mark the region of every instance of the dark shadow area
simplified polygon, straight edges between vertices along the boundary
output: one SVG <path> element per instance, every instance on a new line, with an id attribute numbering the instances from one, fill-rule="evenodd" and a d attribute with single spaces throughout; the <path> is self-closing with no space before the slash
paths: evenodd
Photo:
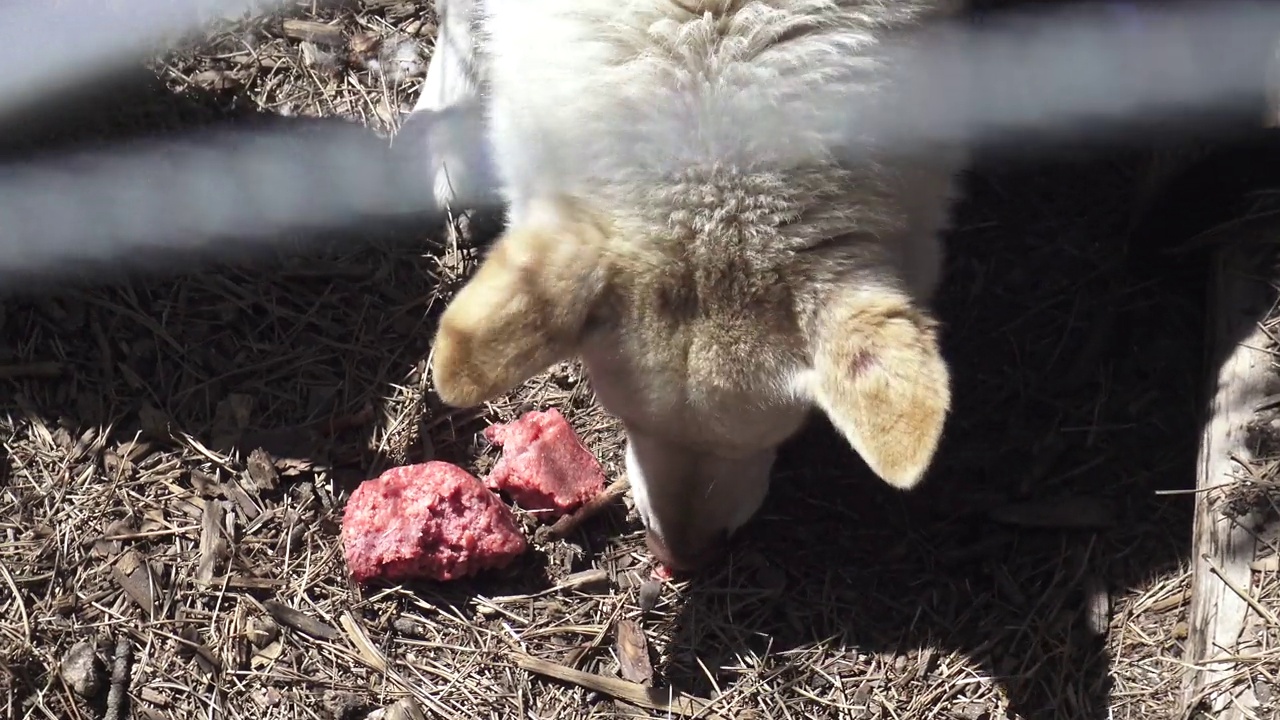
<path id="1" fill-rule="evenodd" d="M 935 466 L 925 485 L 905 495 L 880 482 L 822 419 L 786 446 L 766 509 L 747 529 L 728 568 L 694 584 L 676 615 L 677 637 L 664 677 L 678 688 L 704 696 L 734 683 L 762 681 L 748 660 L 769 655 L 782 670 L 768 679 L 775 686 L 791 681 L 869 718 L 927 708 L 945 717 L 997 717 L 976 680 L 943 696 L 920 697 L 953 652 L 977 661 L 1008 698 L 1007 718 L 1108 718 L 1115 644 L 1089 628 L 1090 587 L 1105 587 L 1114 602 L 1189 559 L 1192 495 L 1156 493 L 1192 489 L 1206 381 L 1204 307 L 1209 249 L 1185 246 L 1194 235 L 1248 211 L 1248 191 L 1280 187 L 1280 142 L 1270 133 L 1214 149 L 1190 165 L 1133 220 L 1140 153 L 1098 153 L 1067 162 L 978 165 L 949 244 L 948 280 L 937 302 L 955 385 L 954 412 Z M 869 677 L 860 687 L 835 687 L 814 671 L 826 662 L 837 675 Z"/>
<path id="2" fill-rule="evenodd" d="M 85 426 L 112 423 L 119 438 L 141 433 L 144 441 L 166 441 L 171 428 L 196 434 L 212 451 L 249 451 L 260 446 L 277 455 L 319 462 L 368 463 L 373 456 L 352 450 L 350 431 L 367 431 L 381 388 L 400 380 L 428 356 L 434 298 L 452 286 L 436 260 L 450 241 L 459 264 L 473 251 L 465 232 L 446 239 L 443 225 L 423 215 L 277 238 L 242 260 L 212 253 L 129 257 L 83 268 L 57 268 L 6 287 L 1 358 L 12 365 L 5 375 L 17 382 L 48 375 L 47 393 L 11 394 L 3 399 L 4 410 L 73 417 Z M 287 117 L 246 109 L 250 103 L 211 93 L 172 92 L 151 72 L 121 74 L 11 119 L 0 139 L 0 162 L 27 161 L 205 132 L 276 128 L 301 132 L 312 127 L 361 127 L 343 119 Z M 370 155 L 385 152 L 387 141 L 368 130 Z"/>

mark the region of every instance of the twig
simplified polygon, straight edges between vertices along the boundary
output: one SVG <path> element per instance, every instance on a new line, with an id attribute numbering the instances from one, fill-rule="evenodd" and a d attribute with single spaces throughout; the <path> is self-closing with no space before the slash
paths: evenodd
<path id="1" fill-rule="evenodd" d="M 35 362 L 0 366 L 0 379 L 32 378 L 41 379 L 50 379 L 58 377 L 63 374 L 65 368 L 62 363 L 54 361 L 40 361 Z"/>
<path id="2" fill-rule="evenodd" d="M 1160 613 L 1177 608 L 1185 604 L 1190 599 L 1190 590 L 1184 589 L 1175 594 L 1156 601 L 1142 608 L 1141 611 L 1147 613 Z"/>
<path id="3" fill-rule="evenodd" d="M 15 602 L 24 632 L 24 639 L 29 643 L 33 635 L 31 621 L 22 596 L 19 592 L 18 587 L 8 569 L 4 564 L 0 564 L 0 573 L 11 592 Z"/>
<path id="4" fill-rule="evenodd" d="M 269 614 L 280 624 L 314 637 L 331 641 L 340 635 L 337 629 L 283 603 L 273 600 L 265 600 L 262 604 Z"/>
<path id="5" fill-rule="evenodd" d="M 284 20 L 282 24 L 282 34 L 291 39 L 308 41 L 337 47 L 343 43 L 344 31 L 341 26 L 320 22 L 290 18 Z"/>
<path id="6" fill-rule="evenodd" d="M 633 682 L 572 669 L 558 664 L 521 653 L 512 653 L 516 665 L 531 672 L 574 684 L 587 689 L 602 693 L 637 706 L 687 717 L 696 717 L 723 720 L 720 716 L 708 710 L 711 702 L 670 689 L 649 688 Z"/>
<path id="7" fill-rule="evenodd" d="M 348 609 L 340 616 L 340 623 L 347 634 L 349 639 L 361 656 L 365 663 L 379 672 L 386 673 L 389 667 L 386 657 L 382 653 L 370 640 Z"/>
<path id="8" fill-rule="evenodd" d="M 1207 564 L 1211 572 L 1215 575 L 1231 590 L 1272 626 L 1280 627 L 1280 618 L 1262 605 L 1245 590 L 1239 587 L 1223 573 L 1210 557 L 1208 553 L 1203 553 L 1202 558 Z"/>
<path id="9" fill-rule="evenodd" d="M 127 716 L 125 709 L 129 679 L 132 646 L 128 636 L 123 634 L 117 639 L 115 649 L 105 713 L 104 720 L 124 720 Z"/>
<path id="10" fill-rule="evenodd" d="M 629 489 L 629 480 L 624 477 L 615 482 L 603 492 L 585 503 L 578 509 L 572 513 L 561 518 L 551 525 L 539 528 L 536 535 L 539 541 L 564 538 L 575 530 L 588 520 L 598 514 L 620 497 Z"/>

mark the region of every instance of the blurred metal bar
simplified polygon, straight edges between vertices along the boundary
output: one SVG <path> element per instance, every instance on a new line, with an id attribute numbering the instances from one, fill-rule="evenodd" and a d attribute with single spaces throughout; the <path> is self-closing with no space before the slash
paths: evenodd
<path id="1" fill-rule="evenodd" d="M 929 28 L 882 49 L 881 60 L 897 74 L 901 92 L 874 105 L 859 101 L 857 82 L 835 82 L 798 101 L 819 111 L 806 114 L 745 96 L 731 108 L 742 117 L 728 118 L 759 142 L 775 144 L 774 159 L 805 160 L 787 156 L 788 138 L 798 131 L 819 130 L 844 142 L 849 155 L 869 147 L 919 153 L 938 143 L 966 140 L 1011 144 L 1022 154 L 1058 137 L 1087 138 L 1125 127 L 1149 132 L 1264 102 L 1267 59 L 1280 32 L 1280 2 L 1210 0 L 1199 3 L 1089 5 L 997 16 L 977 25 L 958 23 Z M 348 131 L 227 133 L 154 143 L 141 149 L 100 152 L 0 167 L 0 272 L 33 272 L 79 258 L 127 262 L 145 248 L 218 252 L 235 244 L 274 243 L 283 235 L 384 217 L 429 216 L 431 194 L 425 171 L 432 148 L 420 142 L 392 152 L 354 128 Z M 246 0 L 24 0 L 0 9 L 0 85 L 0 110 L 53 84 L 72 81 L 85 63 L 107 63 L 136 55 L 138 48 L 191 28 L 213 12 L 274 5 Z M 565 164 L 583 173 L 604 172 L 622 162 L 652 163 L 668 134 L 641 121 L 603 143 L 609 150 Z M 53 47 L 70 48 L 50 65 L 18 61 L 26 55 Z"/>
<path id="2" fill-rule="evenodd" d="M 22 108 L 46 96 L 68 91 L 94 75 L 108 72 L 132 61 L 140 60 L 214 19 L 267 12 L 284 4 L 286 0 L 6 0 L 0 4 L 0 68 L 0 116 Z"/>

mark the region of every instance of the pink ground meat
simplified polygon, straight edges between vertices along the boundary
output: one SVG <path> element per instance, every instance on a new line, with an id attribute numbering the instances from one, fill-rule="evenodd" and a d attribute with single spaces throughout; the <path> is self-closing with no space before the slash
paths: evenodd
<path id="1" fill-rule="evenodd" d="M 421 579 L 446 581 L 476 574 L 485 570 L 503 568 L 527 549 L 527 541 L 517 527 L 514 515 L 500 498 L 469 472 L 449 463 L 434 461 L 426 463 L 392 468 L 376 478 L 363 482 L 352 494 L 344 510 L 342 537 L 349 572 L 359 583 L 378 578 L 394 581 Z"/>
<path id="2" fill-rule="evenodd" d="M 571 512 L 587 501 L 604 491 L 605 481 L 603 469 L 594 455 L 586 449 L 572 428 L 558 410 L 553 408 L 546 411 L 530 411 L 512 423 L 492 425 L 484 430 L 485 437 L 502 448 L 502 456 L 484 482 L 491 488 L 506 492 L 517 504 L 548 522 Z"/>

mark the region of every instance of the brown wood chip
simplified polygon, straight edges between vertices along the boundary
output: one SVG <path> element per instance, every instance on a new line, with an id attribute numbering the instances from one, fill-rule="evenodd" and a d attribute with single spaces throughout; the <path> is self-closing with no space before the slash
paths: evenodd
<path id="1" fill-rule="evenodd" d="M 222 484 L 222 490 L 225 496 L 235 502 L 247 519 L 251 521 L 257 518 L 261 514 L 261 510 L 245 490 L 234 480 L 230 480 Z"/>
<path id="2" fill-rule="evenodd" d="M 333 46 L 343 45 L 344 41 L 344 34 L 342 26 L 325 23 L 290 18 L 283 20 L 282 31 L 285 36 L 291 39 L 308 41 Z"/>
<path id="3" fill-rule="evenodd" d="M 275 640 L 253 654 L 250 660 L 250 667 L 255 670 L 261 671 L 271 666 L 274 662 L 280 658 L 284 651 L 283 643 L 279 640 Z"/>
<path id="4" fill-rule="evenodd" d="M 155 600 L 150 569 L 136 551 L 128 549 L 113 565 L 111 571 L 113 577 L 128 596 L 152 618 L 155 618 Z"/>
<path id="5" fill-rule="evenodd" d="M 250 453 L 246 461 L 248 477 L 259 493 L 272 491 L 276 490 L 279 484 L 279 474 L 275 466 L 273 457 L 261 448 L 257 448 Z"/>
<path id="6" fill-rule="evenodd" d="M 652 680 L 653 670 L 649 655 L 647 639 L 639 625 L 632 620 L 622 619 L 617 622 L 615 650 L 618 657 L 623 678 L 647 686 Z"/>
<path id="7" fill-rule="evenodd" d="M 570 575 L 558 584 L 557 588 L 562 590 L 569 589 L 583 590 L 592 589 L 607 589 L 610 581 L 609 573 L 603 569 L 589 569 Z"/>
<path id="8" fill-rule="evenodd" d="M 221 488 L 217 479 L 209 474 L 196 470 L 192 470 L 189 474 L 190 479 L 193 490 L 200 496 L 209 498 L 221 495 Z"/>
<path id="9" fill-rule="evenodd" d="M 263 605 L 276 621 L 280 624 L 311 636 L 327 640 L 332 640 L 340 635 L 338 630 L 300 611 L 273 600 L 265 600 Z"/>
<path id="10" fill-rule="evenodd" d="M 196 578 L 199 583 L 205 586 L 209 586 L 214 575 L 215 567 L 219 558 L 222 511 L 221 505 L 215 500 L 205 499 L 202 503 L 202 514 L 200 548 L 200 554 L 196 572 Z"/>
<path id="11" fill-rule="evenodd" d="M 139 697 L 143 700 L 159 707 L 167 707 L 170 703 L 170 696 L 160 691 L 147 687 L 139 689 Z"/>

